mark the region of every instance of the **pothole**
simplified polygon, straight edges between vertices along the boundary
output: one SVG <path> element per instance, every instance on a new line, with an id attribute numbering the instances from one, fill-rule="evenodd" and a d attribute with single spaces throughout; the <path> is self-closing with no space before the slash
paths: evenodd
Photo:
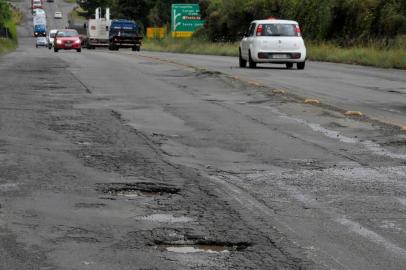
<path id="1" fill-rule="evenodd" d="M 251 245 L 247 243 L 239 243 L 235 244 L 227 243 L 220 243 L 212 242 L 214 243 L 207 242 L 209 243 L 203 243 L 189 244 L 181 245 L 161 244 L 156 247 L 162 251 L 166 251 L 170 252 L 187 254 L 190 253 L 215 253 L 213 254 L 225 253 L 236 252 L 244 250 Z"/>
<path id="2" fill-rule="evenodd" d="M 90 208 L 88 209 L 95 208 L 102 208 L 106 206 L 106 204 L 102 203 L 76 203 L 75 206 L 77 208 Z"/>
<path id="3" fill-rule="evenodd" d="M 167 223 L 185 223 L 194 221 L 193 219 L 188 217 L 182 216 L 176 217 L 172 215 L 166 214 L 153 214 L 153 215 L 137 217 L 136 219 L 139 220 L 154 222 Z"/>
<path id="4" fill-rule="evenodd" d="M 117 183 L 103 184 L 99 184 L 97 189 L 103 193 L 115 196 L 133 197 L 144 196 L 159 196 L 165 194 L 177 194 L 180 190 L 179 188 L 169 185 L 162 183 L 140 182 L 134 183 Z"/>
<path id="5" fill-rule="evenodd" d="M 403 140 L 394 140 L 383 143 L 383 145 L 388 146 L 406 146 L 406 139 L 401 139 Z"/>
<path id="6" fill-rule="evenodd" d="M 231 252 L 223 247 L 213 246 L 197 245 L 199 246 L 172 246 L 166 247 L 166 251 L 178 253 L 196 253 L 200 252 L 207 253 L 227 253 Z"/>
<path id="7" fill-rule="evenodd" d="M 84 146 L 90 146 L 92 143 L 91 142 L 83 141 L 77 141 L 76 144 Z"/>

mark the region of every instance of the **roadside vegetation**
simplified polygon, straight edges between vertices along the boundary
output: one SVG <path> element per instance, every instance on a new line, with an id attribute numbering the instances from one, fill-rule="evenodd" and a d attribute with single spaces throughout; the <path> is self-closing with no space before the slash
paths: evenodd
<path id="1" fill-rule="evenodd" d="M 81 21 L 86 20 L 86 16 L 87 12 L 80 7 L 76 7 L 76 8 L 72 10 L 72 11 L 69 15 L 69 19 L 73 21 Z"/>
<path id="2" fill-rule="evenodd" d="M 238 56 L 238 43 L 234 42 L 215 42 L 203 41 L 195 38 L 191 39 L 176 39 L 169 37 L 161 40 L 146 40 L 143 44 L 143 49 L 152 51 L 171 52 L 179 53 L 202 54 L 212 55 L 231 56 Z"/>
<path id="3" fill-rule="evenodd" d="M 22 21 L 22 14 L 17 10 L 16 10 L 3 0 L 0 0 L 0 55 L 9 52 L 13 50 L 17 47 L 17 32 L 16 25 Z"/>
<path id="4" fill-rule="evenodd" d="M 399 45 L 385 46 L 381 44 L 373 43 L 362 46 L 343 47 L 333 43 L 322 42 L 322 43 L 311 43 L 306 44 L 308 52 L 308 59 L 315 61 L 323 61 L 340 63 L 364 65 L 385 68 L 389 68 L 406 69 L 406 51 L 401 42 Z M 145 50 L 154 51 L 180 53 L 201 54 L 227 56 L 238 56 L 238 42 L 216 42 L 204 41 L 195 38 L 191 39 L 175 39 L 168 37 L 162 40 L 145 40 L 143 47 Z"/>

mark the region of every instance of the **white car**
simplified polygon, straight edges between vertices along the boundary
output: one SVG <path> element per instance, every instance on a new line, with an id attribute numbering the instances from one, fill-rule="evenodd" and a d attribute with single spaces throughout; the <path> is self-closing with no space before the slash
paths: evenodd
<path id="1" fill-rule="evenodd" d="M 47 38 L 45 37 L 37 37 L 36 40 L 36 48 L 41 47 L 39 46 L 47 47 L 48 45 Z"/>
<path id="2" fill-rule="evenodd" d="M 54 18 L 57 19 L 62 19 L 62 12 L 58 11 L 57 10 L 54 14 Z"/>
<path id="3" fill-rule="evenodd" d="M 294 63 L 296 63 L 298 69 L 305 69 L 306 53 L 306 49 L 299 25 L 296 21 L 269 19 L 267 20 L 256 20 L 251 23 L 248 30 L 244 35 L 244 37 L 240 43 L 239 52 L 239 63 L 240 67 L 246 67 L 248 61 L 248 63 L 250 68 L 255 68 L 258 63 L 270 63 L 285 64 L 288 69 L 292 68 Z"/>
<path id="4" fill-rule="evenodd" d="M 34 18 L 36 16 L 41 16 L 46 17 L 46 14 L 44 10 L 43 9 L 35 8 L 37 9 L 33 9 L 33 14 Z"/>
<path id="5" fill-rule="evenodd" d="M 48 34 L 48 48 L 51 49 L 52 49 L 53 43 L 54 45 L 54 40 L 55 36 L 58 31 L 57 29 L 51 29 Z"/>

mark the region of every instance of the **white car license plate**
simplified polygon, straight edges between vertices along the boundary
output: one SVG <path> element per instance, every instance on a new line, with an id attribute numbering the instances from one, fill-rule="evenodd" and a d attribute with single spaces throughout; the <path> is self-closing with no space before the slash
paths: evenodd
<path id="1" fill-rule="evenodd" d="M 273 53 L 272 58 L 277 59 L 284 59 L 288 58 L 288 55 L 286 54 L 274 54 Z"/>

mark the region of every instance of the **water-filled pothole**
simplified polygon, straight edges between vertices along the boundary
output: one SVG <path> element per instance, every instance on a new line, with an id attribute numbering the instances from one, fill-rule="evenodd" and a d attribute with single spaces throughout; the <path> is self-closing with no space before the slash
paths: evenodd
<path id="1" fill-rule="evenodd" d="M 199 245 L 195 246 L 171 246 L 165 247 L 166 251 L 178 253 L 199 253 L 197 252 L 204 253 L 227 253 L 231 252 L 227 249 L 223 247 L 214 246 L 202 245 Z"/>
<path id="2" fill-rule="evenodd" d="M 115 196 L 133 197 L 144 196 L 159 196 L 165 194 L 177 194 L 180 190 L 179 188 L 169 185 L 163 183 L 141 182 L 137 182 L 133 183 L 119 183 L 99 184 L 97 189 L 103 193 Z"/>
<path id="3" fill-rule="evenodd" d="M 194 219 L 184 216 L 175 216 L 168 214 L 153 214 L 153 215 L 137 217 L 136 219 L 139 220 L 152 222 L 167 223 L 183 223 L 192 222 L 193 220 Z"/>
<path id="4" fill-rule="evenodd" d="M 156 247 L 162 251 L 165 251 L 177 253 L 185 253 L 183 254 L 192 253 L 227 253 L 246 250 L 245 249 L 251 245 L 248 243 L 224 243 L 208 242 L 206 243 L 202 242 L 198 242 L 194 244 L 177 244 L 173 245 L 169 244 L 161 244 Z"/>

